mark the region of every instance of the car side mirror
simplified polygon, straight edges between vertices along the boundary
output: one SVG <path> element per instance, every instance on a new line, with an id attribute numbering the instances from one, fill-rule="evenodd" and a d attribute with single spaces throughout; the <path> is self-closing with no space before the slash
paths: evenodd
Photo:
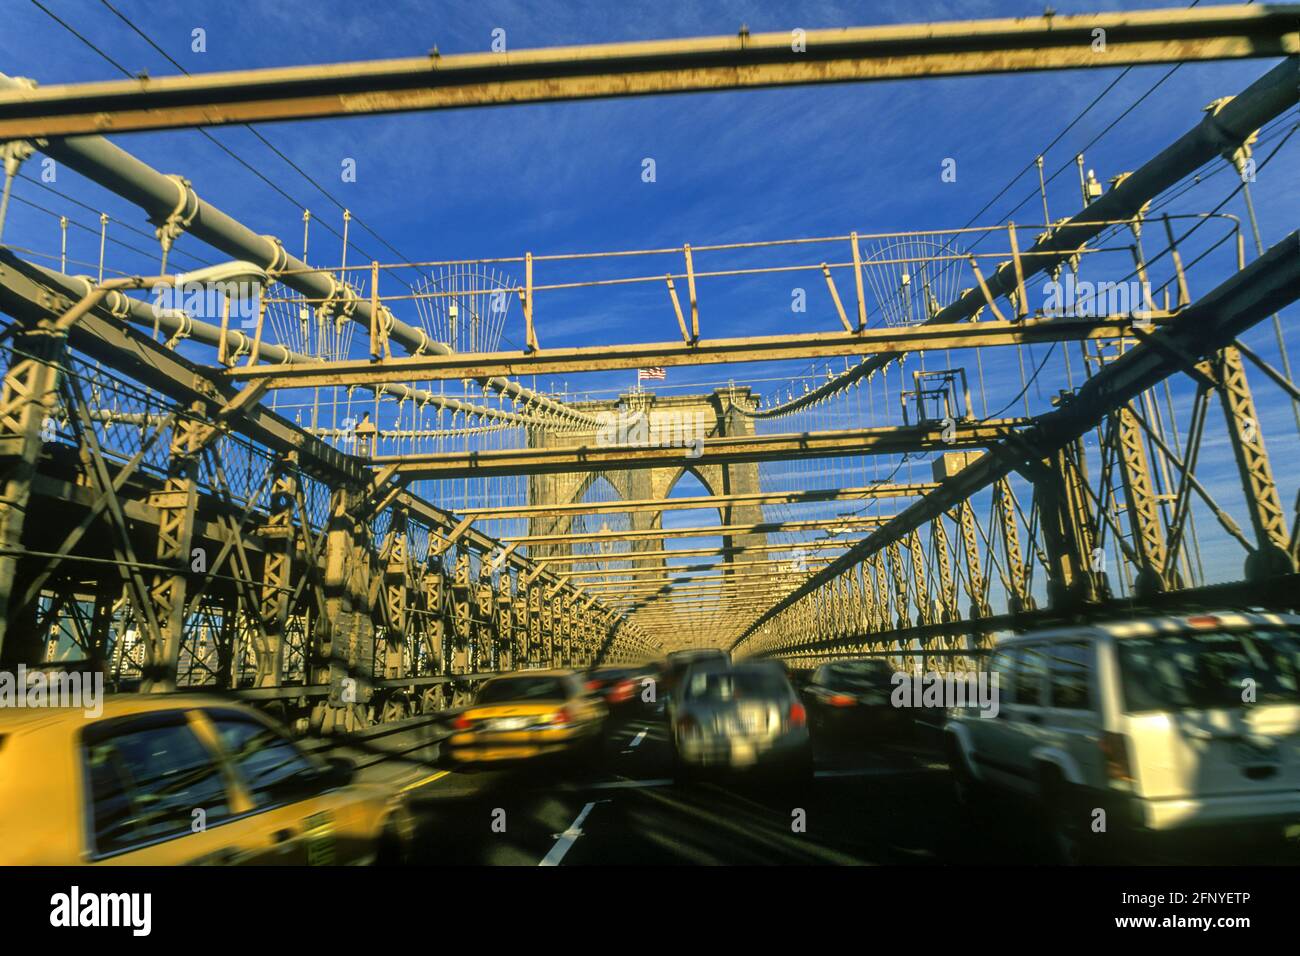
<path id="1" fill-rule="evenodd" d="M 337 786 L 346 786 L 354 781 L 357 771 L 356 763 L 350 758 L 338 756 L 326 757 L 325 778 L 330 785 Z"/>

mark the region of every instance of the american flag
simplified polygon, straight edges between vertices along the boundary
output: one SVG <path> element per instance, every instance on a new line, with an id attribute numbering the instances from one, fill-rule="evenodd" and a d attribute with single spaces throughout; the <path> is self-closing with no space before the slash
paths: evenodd
<path id="1" fill-rule="evenodd" d="M 638 382 L 645 381 L 663 381 L 666 377 L 666 370 L 662 367 L 638 368 Z"/>

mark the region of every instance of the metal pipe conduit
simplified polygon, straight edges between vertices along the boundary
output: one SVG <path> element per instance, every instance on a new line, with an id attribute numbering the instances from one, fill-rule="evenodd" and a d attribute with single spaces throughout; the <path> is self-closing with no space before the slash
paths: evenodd
<path id="1" fill-rule="evenodd" d="M 377 386 L 357 386 L 391 395 L 401 400 L 412 400 L 416 405 L 431 404 L 468 416 L 490 418 L 523 426 L 540 424 L 535 418 L 519 413 L 477 405 L 396 383 Z M 159 329 L 169 335 L 180 335 L 213 347 L 219 346 L 221 331 L 219 327 L 193 318 L 183 312 L 161 309 L 156 318 Z M 151 304 L 116 291 L 106 295 L 99 309 L 118 318 L 151 329 L 155 322 L 155 313 Z M 74 299 L 80 299 L 94 287 L 94 280 L 85 276 L 70 276 L 24 260 L 26 267 L 42 276 L 47 283 Z M 258 347 L 260 357 L 273 364 L 313 363 L 317 359 L 264 340 Z M 236 354 L 249 354 L 254 342 L 244 333 L 234 329 L 227 329 L 227 346 Z"/>
<path id="2" fill-rule="evenodd" d="M 310 271 L 311 267 L 287 252 L 278 237 L 259 235 L 194 193 L 187 181 L 159 172 L 101 136 L 80 136 L 54 140 L 36 140 L 33 144 L 38 150 L 143 209 L 152 223 L 160 226 L 181 209 L 188 220 L 184 230 L 233 258 L 251 261 L 267 269 L 287 273 L 279 277 L 284 284 L 312 300 L 330 301 L 339 298 L 340 286 L 329 272 Z M 595 425 L 595 419 L 500 376 L 483 381 L 486 386 L 517 402 L 528 403 L 559 418 L 576 423 Z M 431 340 L 423 330 L 401 321 L 381 304 L 379 317 L 390 339 L 415 356 L 427 352 L 443 355 L 453 352 L 447 345 Z M 360 325 L 369 328 L 373 311 L 368 300 L 355 297 L 351 314 Z M 22 82 L 0 73 L 0 88 L 22 86 Z"/>

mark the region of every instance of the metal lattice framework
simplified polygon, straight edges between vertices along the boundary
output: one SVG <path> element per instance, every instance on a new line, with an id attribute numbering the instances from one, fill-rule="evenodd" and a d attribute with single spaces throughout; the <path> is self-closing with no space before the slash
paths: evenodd
<path id="1" fill-rule="evenodd" d="M 0 423 L 0 661 L 103 668 L 116 687 L 154 693 L 201 686 L 274 703 L 324 733 L 460 704 L 483 676 L 519 668 L 636 660 L 697 642 L 805 663 L 865 653 L 966 668 L 996 632 L 1087 615 L 1209 603 L 1296 608 L 1300 538 L 1265 445 L 1265 410 L 1250 379 L 1300 409 L 1277 314 L 1300 297 L 1300 233 L 1247 260 L 1242 223 L 1224 209 L 1160 210 L 1167 194 L 1209 163 L 1233 172 L 1235 196 L 1283 145 L 1298 97 L 1296 9 L 1239 7 L 807 33 L 805 57 L 793 57 L 788 34 L 515 53 L 508 60 L 471 56 L 42 88 L 0 80 L 0 133 L 11 168 L 39 150 L 140 207 L 169 244 L 184 232 L 266 275 L 255 314 L 234 322 L 230 294 L 218 314 L 160 308 L 126 291 L 146 284 L 68 276 L 0 248 L 0 311 L 7 315 Z M 1238 96 L 1219 100 L 1175 143 L 1056 221 L 594 253 L 312 267 L 198 197 L 188 180 L 156 171 L 93 133 L 374 111 L 870 79 L 1242 57 L 1286 57 Z M 521 375 L 796 361 L 824 364 L 770 393 L 732 379 L 704 395 L 629 394 L 598 400 L 523 387 Z M 668 335 L 640 342 L 546 348 L 550 302 L 654 288 Z M 707 335 L 733 287 L 794 278 L 814 288 L 812 330 L 735 339 Z M 1270 317 L 1277 327 L 1281 369 L 1243 339 Z M 1034 305 L 1041 281 L 1075 290 L 1064 307 Z M 1111 57 L 1080 57 L 1098 25 L 1111 35 Z M 521 345 L 500 347 L 517 298 Z M 1203 474 L 1215 448 L 1227 464 L 1212 480 Z M 1055 395 L 1041 397 L 1042 376 L 1060 374 Z M 1262 163 L 1251 151 L 1277 141 Z"/>

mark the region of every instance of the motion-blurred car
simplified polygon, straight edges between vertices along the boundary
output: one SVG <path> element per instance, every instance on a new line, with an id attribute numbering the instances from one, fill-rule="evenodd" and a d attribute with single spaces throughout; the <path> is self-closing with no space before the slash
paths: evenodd
<path id="1" fill-rule="evenodd" d="M 883 659 L 859 659 L 834 662 L 817 666 L 801 694 L 808 707 L 809 723 L 814 733 L 866 732 L 900 738 L 912 728 L 911 712 L 891 705 L 893 667 Z"/>
<path id="2" fill-rule="evenodd" d="M 1024 635 L 998 644 L 987 668 L 1000 676 L 997 717 L 983 717 L 974 709 L 951 711 L 944 730 L 959 800 L 969 805 L 990 788 L 1018 792 L 1037 803 L 1060 857 L 1070 862 L 1101 848 L 1102 841 L 1090 828 L 1097 807 L 1107 811 L 1107 834 L 1152 835 L 1203 828 L 1230 828 L 1240 836 L 1260 827 L 1280 836 L 1285 825 L 1300 822 L 1300 616 L 1220 612 L 1069 627 Z"/>
<path id="3" fill-rule="evenodd" d="M 662 672 L 659 691 L 667 698 L 671 696 L 676 685 L 688 669 L 695 664 L 729 665 L 731 660 L 728 653 L 720 649 L 689 649 L 671 652 L 667 656 Z"/>
<path id="4" fill-rule="evenodd" d="M 479 690 L 472 704 L 452 720 L 453 732 L 444 745 L 451 760 L 461 763 L 473 763 L 553 757 L 594 758 L 599 747 L 608 710 L 602 699 L 587 691 L 582 676 L 573 670 L 530 670 L 490 679 Z"/>
<path id="5" fill-rule="evenodd" d="M 325 761 L 304 752 L 270 720 L 252 709 L 213 698 L 133 696 L 106 697 L 101 715 L 92 719 L 74 708 L 0 709 L 0 865 L 334 864 L 400 861 L 414 833 L 414 821 L 402 797 L 385 788 L 353 782 L 353 766 L 343 760 Z"/>
<path id="6" fill-rule="evenodd" d="M 762 767 L 784 770 L 791 780 L 804 780 L 812 776 L 812 754 L 805 709 L 782 672 L 764 662 L 735 664 L 700 663 L 687 670 L 668 706 L 676 779 L 684 783 L 702 769 L 744 770 Z"/>
<path id="7" fill-rule="evenodd" d="M 590 669 L 585 676 L 585 686 L 588 692 L 600 697 L 611 712 L 620 711 L 630 712 L 644 709 L 653 705 L 657 700 L 658 669 L 652 665 L 631 666 L 619 665 L 608 665 Z M 647 693 L 652 689 L 657 691 L 653 694 Z"/>

